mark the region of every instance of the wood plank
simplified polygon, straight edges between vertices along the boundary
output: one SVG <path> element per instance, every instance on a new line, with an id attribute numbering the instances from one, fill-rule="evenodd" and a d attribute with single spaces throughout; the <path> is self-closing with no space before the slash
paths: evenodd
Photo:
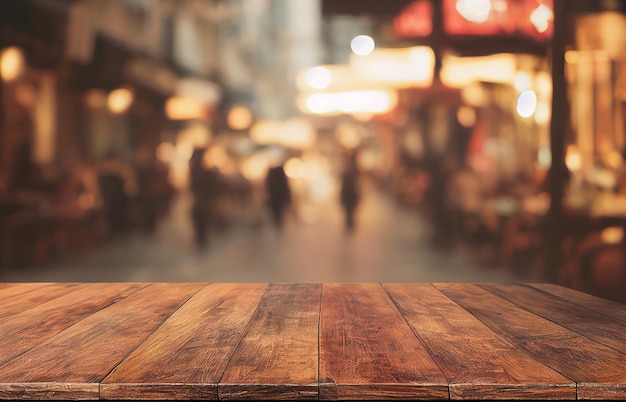
<path id="1" fill-rule="evenodd" d="M 455 303 L 430 284 L 384 284 L 383 286 L 411 327 L 429 351 L 435 361 L 450 381 L 450 399 L 576 399 L 576 388 L 575 383 L 528 356 L 503 339 L 464 309 Z"/>
<path id="2" fill-rule="evenodd" d="M 325 283 L 323 289 L 320 329 L 320 399 L 448 399 L 448 381 L 424 348 L 384 290 L 379 284 L 368 283 L 356 284 L 335 284 Z"/>
<path id="3" fill-rule="evenodd" d="M 156 331 L 105 378 L 100 387 L 100 396 L 105 399 L 217 399 L 217 385 L 233 352 L 236 345 L 267 287 L 267 284 L 212 284 L 203 288 L 178 310 Z"/>
<path id="4" fill-rule="evenodd" d="M 318 326 L 322 284 L 271 284 L 263 297 L 233 355 L 218 386 L 219 399 L 318 399 Z"/>
<path id="5" fill-rule="evenodd" d="M 43 303 L 33 308 L 15 314 L 0 323 L 0 349 L 0 364 L 5 363 L 13 358 L 38 345 L 91 314 L 129 295 L 148 285 L 144 284 L 118 283 L 109 284 L 85 284 L 81 286 L 79 291 L 74 291 L 62 296 Z M 68 285 L 68 289 L 74 290 L 74 286 Z M 40 291 L 45 293 L 45 287 Z"/>
<path id="6" fill-rule="evenodd" d="M 53 283 L 43 286 L 35 287 L 33 290 L 28 287 L 24 287 L 24 289 L 31 289 L 23 293 L 15 294 L 9 297 L 3 298 L 0 303 L 0 321 L 14 316 L 25 311 L 38 306 L 43 303 L 59 297 L 64 296 L 71 292 L 83 289 L 89 285 L 76 283 Z"/>
<path id="7" fill-rule="evenodd" d="M 626 324 L 608 316 L 594 312 L 584 307 L 569 302 L 559 297 L 525 286 L 516 286 L 497 284 L 486 284 L 482 287 L 532 312 L 571 330 L 596 341 L 604 345 L 626 354 Z"/>
<path id="8" fill-rule="evenodd" d="M 624 354 L 594 341 L 535 314 L 474 284 L 439 283 L 434 285 L 450 298 L 463 307 L 505 339 L 532 357 L 576 382 L 579 399 L 626 399 L 626 359 Z"/>
<path id="9" fill-rule="evenodd" d="M 21 396 L 37 399 L 73 399 L 77 392 L 90 397 L 99 397 L 99 382 L 125 357 L 150 335 L 169 316 L 194 293 L 204 285 L 198 284 L 154 283 L 98 311 L 91 311 L 89 315 L 33 348 L 0 366 L 0 398 L 14 394 L 16 388 L 24 387 L 29 393 Z M 94 284 L 92 288 L 83 293 L 90 294 L 92 298 L 97 298 L 102 289 L 106 289 L 107 284 Z M 77 304 L 84 305 L 88 304 L 88 300 L 83 300 Z"/>
<path id="10" fill-rule="evenodd" d="M 622 322 L 626 324 L 626 306 L 620 303 L 595 296 L 584 292 L 550 283 L 525 283 L 523 285 L 535 288 L 562 298 L 573 304 L 585 307 L 596 312 L 606 315 Z"/>
<path id="11" fill-rule="evenodd" d="M 52 283 L 44 283 L 35 282 L 31 283 L 0 283 L 0 300 L 17 295 L 29 292 L 36 289 L 43 288 L 50 285 Z"/>

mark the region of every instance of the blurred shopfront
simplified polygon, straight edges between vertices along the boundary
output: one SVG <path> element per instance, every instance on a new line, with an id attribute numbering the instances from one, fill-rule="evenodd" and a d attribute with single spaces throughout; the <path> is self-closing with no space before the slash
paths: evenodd
<path id="1" fill-rule="evenodd" d="M 601 292 L 623 300 L 626 296 L 626 269 L 623 229 L 625 201 L 622 182 L 625 151 L 623 105 L 623 59 L 624 2 L 566 1 L 422 1 L 393 2 L 385 12 L 374 2 L 323 2 L 323 11 L 329 15 L 342 14 L 365 16 L 374 21 L 377 46 L 391 48 L 422 46 L 433 49 L 432 80 L 397 89 L 399 101 L 395 112 L 374 118 L 394 131 L 396 176 L 395 189 L 400 198 L 423 209 L 442 230 L 443 242 L 461 237 L 494 247 L 496 258 L 516 269 L 536 269 L 544 279 Z"/>

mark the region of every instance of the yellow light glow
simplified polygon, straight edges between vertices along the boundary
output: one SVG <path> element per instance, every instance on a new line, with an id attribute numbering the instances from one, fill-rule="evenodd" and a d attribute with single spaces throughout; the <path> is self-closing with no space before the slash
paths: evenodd
<path id="1" fill-rule="evenodd" d="M 551 74 L 545 71 L 541 71 L 536 74 L 535 79 L 535 88 L 539 94 L 545 97 L 549 96 L 552 92 L 552 79 Z"/>
<path id="2" fill-rule="evenodd" d="M 616 244 L 620 243 L 623 239 L 624 235 L 623 228 L 619 227 L 609 227 L 602 230 L 601 234 L 601 238 L 604 243 L 609 244 Z"/>
<path id="3" fill-rule="evenodd" d="M 552 158 L 550 148 L 547 146 L 542 146 L 538 149 L 537 156 L 537 161 L 539 166 L 543 168 L 548 168 L 550 167 Z"/>
<path id="4" fill-rule="evenodd" d="M 467 106 L 460 106 L 457 111 L 457 119 L 460 124 L 464 127 L 471 127 L 475 124 L 476 120 L 476 112 L 474 108 Z"/>
<path id="5" fill-rule="evenodd" d="M 609 61 L 609 57 L 605 50 L 599 49 L 601 50 L 569 50 L 565 52 L 564 58 L 567 63 L 578 63 L 601 62 L 605 62 Z"/>
<path id="6" fill-rule="evenodd" d="M 119 88 L 110 92 L 107 98 L 107 105 L 109 109 L 112 113 L 119 114 L 126 112 L 129 108 L 133 102 L 134 98 L 133 92 L 128 89 L 124 88 Z"/>
<path id="7" fill-rule="evenodd" d="M 582 166 L 582 160 L 580 152 L 575 144 L 570 144 L 567 148 L 565 160 L 567 168 L 571 171 L 575 172 L 579 171 Z"/>
<path id="8" fill-rule="evenodd" d="M 351 57 L 349 65 L 354 74 L 364 82 L 386 84 L 397 88 L 412 87 L 427 87 L 431 85 L 433 77 L 435 57 L 433 49 L 424 45 L 406 48 L 377 48 L 367 56 Z"/>
<path id="9" fill-rule="evenodd" d="M 359 35 L 352 39 L 350 46 L 354 54 L 361 56 L 365 56 L 371 54 L 375 48 L 375 41 L 370 36 L 366 35 Z"/>
<path id="10" fill-rule="evenodd" d="M 203 165 L 208 168 L 217 168 L 223 171 L 228 168 L 230 162 L 230 158 L 227 153 L 225 149 L 221 146 L 216 145 L 209 148 L 205 153 L 203 159 Z"/>
<path id="11" fill-rule="evenodd" d="M 275 144 L 279 142 L 280 123 L 275 121 L 264 120 L 260 120 L 251 126 L 249 135 L 252 140 L 258 144 L 268 145 L 271 144 Z"/>
<path id="12" fill-rule="evenodd" d="M 476 81 L 500 83 L 505 83 L 509 84 L 513 82 L 517 68 L 516 57 L 512 54 L 505 53 L 486 56 L 472 57 L 462 57 L 450 55 L 445 55 L 442 60 L 441 79 L 443 83 L 449 86 L 457 88 L 462 88 Z"/>
<path id="13" fill-rule="evenodd" d="M 177 159 L 179 159 L 183 161 L 188 161 L 190 160 L 193 153 L 194 148 L 192 144 L 185 142 L 180 142 L 182 143 L 177 143 L 175 148 L 176 150 L 176 155 Z"/>
<path id="14" fill-rule="evenodd" d="M 165 109 L 167 117 L 171 120 L 181 120 L 202 119 L 206 114 L 206 108 L 205 103 L 197 99 L 188 97 L 177 96 L 168 98 L 165 104 Z"/>
<path id="15" fill-rule="evenodd" d="M 537 95 L 532 91 L 528 90 L 521 93 L 518 98 L 516 110 L 519 116 L 526 118 L 532 116 L 536 109 L 537 105 Z"/>
<path id="16" fill-rule="evenodd" d="M 179 133 L 176 140 L 177 146 L 180 144 L 188 144 L 191 148 L 200 147 L 206 147 L 212 139 L 212 134 L 209 128 L 204 123 L 200 122 L 195 122 L 188 125 Z"/>
<path id="17" fill-rule="evenodd" d="M 25 58 L 23 52 L 20 48 L 12 46 L 4 49 L 0 54 L 0 77 L 5 81 L 9 82 L 18 79 L 23 73 L 26 66 Z"/>
<path id="18" fill-rule="evenodd" d="M 251 125 L 253 118 L 252 114 L 248 108 L 242 105 L 234 105 L 229 111 L 227 117 L 227 123 L 230 128 L 234 130 L 242 130 L 247 129 Z"/>
<path id="19" fill-rule="evenodd" d="M 550 122 L 551 114 L 551 107 L 546 101 L 542 101 L 537 103 L 536 109 L 534 115 L 535 122 L 539 125 L 545 125 Z"/>
<path id="20" fill-rule="evenodd" d="M 467 104 L 471 106 L 477 107 L 481 107 L 486 105 L 489 101 L 489 92 L 479 83 L 473 83 L 461 88 L 460 93 L 461 99 Z"/>
<path id="21" fill-rule="evenodd" d="M 620 153 L 614 150 L 612 150 L 606 154 L 605 159 L 606 163 L 612 168 L 615 169 L 619 168 L 623 163 L 624 162 L 622 157 Z"/>
<path id="22" fill-rule="evenodd" d="M 284 169 L 287 176 L 291 179 L 299 179 L 304 176 L 305 168 L 303 163 L 301 159 L 293 157 L 289 159 L 285 162 Z"/>
<path id="23" fill-rule="evenodd" d="M 243 161 L 241 167 L 241 172 L 245 178 L 251 181 L 255 181 L 263 179 L 266 175 L 270 165 L 268 158 L 264 155 L 260 154 L 255 154 L 247 158 Z"/>
<path id="24" fill-rule="evenodd" d="M 395 107 L 397 103 L 397 96 L 395 92 L 378 90 L 372 90 L 370 91 L 356 91 L 333 93 L 321 93 L 308 95 L 305 100 L 303 112 L 317 114 L 328 115 L 345 113 L 350 114 L 372 113 L 377 114 L 387 113 Z M 300 107 L 303 102 L 299 102 Z"/>

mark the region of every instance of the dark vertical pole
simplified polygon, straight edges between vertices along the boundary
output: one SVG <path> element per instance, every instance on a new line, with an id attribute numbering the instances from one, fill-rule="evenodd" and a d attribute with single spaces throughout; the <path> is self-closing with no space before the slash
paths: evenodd
<path id="1" fill-rule="evenodd" d="M 551 69 L 553 80 L 552 111 L 550 141 L 552 160 L 551 167 L 547 178 L 550 197 L 550 207 L 545 220 L 544 241 L 544 280 L 551 283 L 557 283 L 561 267 L 563 263 L 562 246 L 563 233 L 562 228 L 564 187 L 567 177 L 567 169 L 565 163 L 565 134 L 569 124 L 569 105 L 566 92 L 565 65 L 565 51 L 567 39 L 567 31 L 568 13 L 567 0 L 554 0 L 554 33 L 550 49 Z"/>

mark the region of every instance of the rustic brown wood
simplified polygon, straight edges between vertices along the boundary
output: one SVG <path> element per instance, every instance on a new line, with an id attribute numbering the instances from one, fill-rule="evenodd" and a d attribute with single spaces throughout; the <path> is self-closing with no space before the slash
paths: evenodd
<path id="1" fill-rule="evenodd" d="M 267 287 L 267 284 L 212 284 L 203 288 L 178 310 L 154 333 L 104 379 L 100 389 L 102 398 L 109 399 L 217 399 L 217 385 L 232 354 L 245 328 Z"/>
<path id="2" fill-rule="evenodd" d="M 78 292 L 72 292 L 39 305 L 35 308 L 23 311 L 3 320 L 0 324 L 0 351 L 0 365 L 47 340 L 63 330 L 103 308 L 147 285 L 143 284 L 121 284 L 101 284 L 97 288 L 86 285 Z M 39 291 L 45 294 L 45 288 Z M 69 284 L 67 289 L 74 289 Z"/>
<path id="3" fill-rule="evenodd" d="M 612 318 L 620 320 L 622 323 L 626 323 L 626 306 L 617 302 L 605 299 L 577 290 L 549 283 L 529 283 L 523 285 L 529 286 L 565 299 L 571 304 L 584 307 Z"/>
<path id="4" fill-rule="evenodd" d="M 318 399 L 318 325 L 322 284 L 271 284 L 263 297 L 233 355 L 218 386 L 219 399 Z"/>
<path id="5" fill-rule="evenodd" d="M 51 283 L 0 283 L 0 300 L 17 295 L 29 292 L 35 289 L 47 287 Z"/>
<path id="6" fill-rule="evenodd" d="M 9 318 L 32 308 L 36 308 L 40 304 L 49 301 L 58 297 L 64 296 L 74 291 L 84 290 L 92 285 L 87 284 L 69 283 L 65 284 L 45 284 L 41 286 L 33 287 L 21 287 L 25 290 L 28 289 L 27 291 L 12 295 L 1 299 L 0 304 L 0 321 L 6 318 Z"/>
<path id="7" fill-rule="evenodd" d="M 40 284 L 0 284 L 0 399 L 370 399 L 626 399 L 626 362 L 623 305 L 569 289 L 547 284 L 422 284 L 400 283 L 304 284 L 48 283 Z"/>
<path id="8" fill-rule="evenodd" d="M 379 284 L 324 284 L 320 325 L 320 399 L 448 399 L 448 382 L 429 354 L 424 348 L 393 303 Z"/>
<path id="9" fill-rule="evenodd" d="M 559 372 L 577 383 L 577 398 L 582 399 L 603 399 L 626 398 L 626 355 L 541 317 L 483 288 L 473 284 L 463 284 L 443 283 L 434 285 L 457 303 L 467 310 L 509 342 L 536 360 Z"/>
<path id="10" fill-rule="evenodd" d="M 626 354 L 626 323 L 622 323 L 608 316 L 594 312 L 584 307 L 572 304 L 561 298 L 524 286 L 507 286 L 496 284 L 487 284 L 482 287 L 532 312 L 573 331 L 614 349 Z"/>
<path id="11" fill-rule="evenodd" d="M 424 344 L 450 382 L 450 398 L 455 399 L 576 399 L 575 383 L 526 355 L 499 336 L 464 309 L 455 303 L 430 284 L 384 284 L 384 287 L 413 330 Z"/>
<path id="12" fill-rule="evenodd" d="M 28 387 L 29 395 L 42 399 L 72 399 L 76 388 L 94 398 L 99 398 L 99 382 L 126 356 L 133 350 L 185 301 L 203 286 L 198 284 L 154 283 L 141 289 L 120 300 L 118 296 L 108 298 L 118 300 L 109 306 L 101 304 L 99 312 L 91 307 L 88 316 L 77 322 L 64 322 L 63 330 L 8 362 L 0 366 L 0 398 L 8 396 L 15 392 L 15 387 Z M 121 293 L 114 288 L 130 289 L 133 285 L 111 285 L 103 284 L 97 287 L 92 287 L 90 292 L 78 293 L 90 295 L 92 299 L 101 299 L 98 294 L 101 290 L 107 294 Z M 71 294 L 76 306 L 90 305 L 90 299 L 76 300 L 77 294 Z M 57 312 L 62 315 L 72 311 L 72 306 L 67 305 Z M 22 333 L 26 334 L 29 327 L 21 327 Z M 1 324 L 12 323 L 12 319 Z"/>

